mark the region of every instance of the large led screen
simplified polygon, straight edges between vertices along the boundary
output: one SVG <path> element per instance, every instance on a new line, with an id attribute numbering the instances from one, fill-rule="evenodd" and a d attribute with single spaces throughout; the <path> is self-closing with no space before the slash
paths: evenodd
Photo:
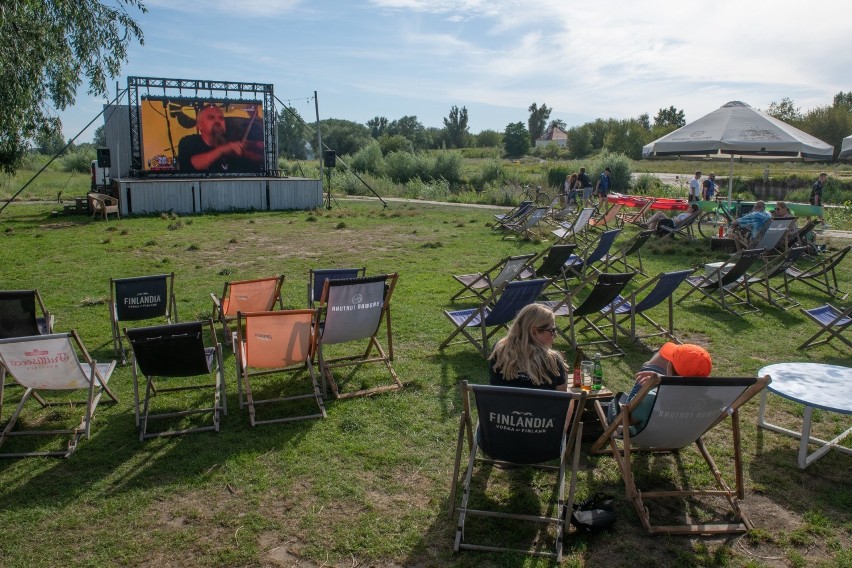
<path id="1" fill-rule="evenodd" d="M 263 110 L 261 101 L 214 99 L 194 99 L 167 97 L 143 97 L 140 107 L 143 170 L 151 172 L 194 174 L 262 173 L 264 169 Z"/>

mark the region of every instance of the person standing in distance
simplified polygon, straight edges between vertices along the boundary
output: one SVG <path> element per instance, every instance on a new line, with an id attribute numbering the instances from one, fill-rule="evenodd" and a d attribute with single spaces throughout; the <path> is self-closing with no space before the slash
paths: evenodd
<path id="1" fill-rule="evenodd" d="M 593 189 L 591 181 L 589 177 L 586 173 L 586 169 L 582 166 L 578 175 L 578 182 L 579 186 L 583 191 L 583 201 L 584 207 L 588 207 L 592 205 L 592 197 Z"/>
<path id="2" fill-rule="evenodd" d="M 702 198 L 702 189 L 700 179 L 702 174 L 701 171 L 696 171 L 693 179 L 690 180 L 689 183 L 688 202 L 697 201 Z"/>
<path id="3" fill-rule="evenodd" d="M 819 174 L 817 181 L 813 184 L 809 199 L 809 204 L 817 206 L 823 206 L 823 201 L 822 196 L 825 183 L 827 179 L 827 172 L 823 172 Z M 826 227 L 822 216 L 818 217 L 824 228 Z"/>
<path id="4" fill-rule="evenodd" d="M 596 190 L 599 200 L 599 206 L 598 204 L 599 211 L 603 211 L 607 202 L 607 196 L 611 188 L 612 181 L 611 174 L 611 169 L 607 166 L 604 171 L 600 176 L 597 185 Z"/>

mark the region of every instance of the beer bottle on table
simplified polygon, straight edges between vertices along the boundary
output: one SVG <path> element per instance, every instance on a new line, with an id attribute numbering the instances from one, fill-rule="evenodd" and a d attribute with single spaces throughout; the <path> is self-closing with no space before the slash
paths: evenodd
<path id="1" fill-rule="evenodd" d="M 603 378 L 603 374 L 601 357 L 601 353 L 596 353 L 594 359 L 593 381 L 592 386 L 592 390 L 601 390 L 602 386 Z"/>
<path id="2" fill-rule="evenodd" d="M 581 363 L 583 359 L 583 355 L 582 351 L 578 346 L 576 352 L 573 369 L 573 379 L 572 386 L 578 388 L 582 387 L 582 378 Z"/>

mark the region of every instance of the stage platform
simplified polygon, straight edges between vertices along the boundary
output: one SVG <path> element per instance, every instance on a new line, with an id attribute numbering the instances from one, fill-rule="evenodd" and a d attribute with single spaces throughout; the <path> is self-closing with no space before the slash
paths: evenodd
<path id="1" fill-rule="evenodd" d="M 217 178 L 133 178 L 127 177 L 113 181 L 117 185 L 121 216 L 172 211 L 179 214 L 191 214 L 212 211 L 255 210 L 310 210 L 321 206 L 323 202 L 323 188 L 321 179 L 266 177 Z"/>

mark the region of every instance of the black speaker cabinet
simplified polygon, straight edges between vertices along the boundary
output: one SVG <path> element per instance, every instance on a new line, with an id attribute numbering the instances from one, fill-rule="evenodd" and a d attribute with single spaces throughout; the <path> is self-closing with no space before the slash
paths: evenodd
<path id="1" fill-rule="evenodd" d="M 99 168 L 110 168 L 111 166 L 110 150 L 107 148 L 99 148 L 96 151 L 96 155 Z"/>
<path id="2" fill-rule="evenodd" d="M 334 150 L 327 150 L 324 154 L 324 166 L 328 168 L 334 168 L 336 165 L 336 154 Z"/>

